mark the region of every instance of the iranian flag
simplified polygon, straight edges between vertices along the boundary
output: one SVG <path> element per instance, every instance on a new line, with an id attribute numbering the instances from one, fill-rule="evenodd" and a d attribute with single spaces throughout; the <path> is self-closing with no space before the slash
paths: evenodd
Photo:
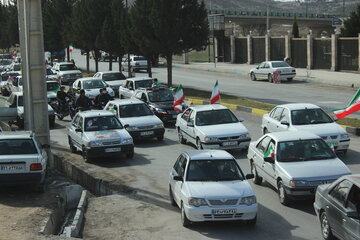
<path id="1" fill-rule="evenodd" d="M 175 92 L 174 99 L 174 110 L 178 111 L 182 111 L 184 100 L 184 94 L 183 89 L 181 84 L 180 87 L 179 85 Z"/>
<path id="2" fill-rule="evenodd" d="M 346 108 L 333 110 L 337 118 L 337 119 L 341 119 L 347 116 L 360 110 L 360 87 L 355 94 L 352 99 L 348 104 Z"/>
<path id="3" fill-rule="evenodd" d="M 274 152 L 273 145 L 270 145 L 270 146 L 264 156 L 265 157 L 269 157 L 274 158 Z"/>
<path id="4" fill-rule="evenodd" d="M 214 104 L 219 101 L 220 101 L 220 91 L 218 85 L 218 80 L 217 80 L 212 91 L 211 97 L 210 100 L 210 104 Z"/>

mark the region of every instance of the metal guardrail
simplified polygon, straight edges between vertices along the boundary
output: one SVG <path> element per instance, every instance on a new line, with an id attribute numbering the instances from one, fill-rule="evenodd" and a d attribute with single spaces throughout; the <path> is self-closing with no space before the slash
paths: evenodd
<path id="1" fill-rule="evenodd" d="M 269 12 L 269 16 L 273 17 L 286 18 L 292 18 L 296 16 L 296 17 L 301 18 L 305 18 L 324 19 L 330 19 L 337 18 L 341 17 L 337 15 L 321 14 L 307 13 L 302 13 L 282 12 Z M 219 14 L 237 16 L 266 17 L 268 12 L 264 11 L 255 11 L 235 10 L 222 10 L 218 9 L 220 10 L 208 10 L 208 14 L 210 15 L 215 14 Z"/>

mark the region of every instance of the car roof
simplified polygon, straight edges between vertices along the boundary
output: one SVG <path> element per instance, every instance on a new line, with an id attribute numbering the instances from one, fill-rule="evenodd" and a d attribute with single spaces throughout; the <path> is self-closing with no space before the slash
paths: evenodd
<path id="1" fill-rule="evenodd" d="M 360 174 L 354 174 L 350 175 L 347 175 L 343 178 L 347 178 L 348 179 L 357 185 L 360 186 Z"/>
<path id="2" fill-rule="evenodd" d="M 72 64 L 73 66 L 73 63 L 71 62 L 57 62 L 56 64 L 62 65 L 65 64 Z"/>
<path id="3" fill-rule="evenodd" d="M 33 134 L 31 131 L 7 131 L 3 132 L 0 132 L 0 140 L 3 139 L 17 139 L 32 138 Z"/>
<path id="4" fill-rule="evenodd" d="M 99 80 L 104 81 L 102 79 L 93 77 L 84 77 L 86 78 L 81 78 L 77 79 L 77 81 L 81 81 L 92 80 Z"/>
<path id="5" fill-rule="evenodd" d="M 288 110 L 293 110 L 310 109 L 316 109 L 320 108 L 320 107 L 314 104 L 306 103 L 293 103 L 289 104 L 284 104 L 276 106 L 278 107 L 284 107 L 290 109 Z"/>
<path id="6" fill-rule="evenodd" d="M 86 117 L 90 117 L 105 116 L 114 116 L 114 114 L 110 112 L 103 110 L 90 110 L 88 111 L 84 111 L 79 113 L 79 115 Z"/>
<path id="7" fill-rule="evenodd" d="M 132 98 L 128 99 L 117 99 L 109 101 L 109 103 L 110 103 L 118 105 L 124 105 L 139 104 L 143 104 L 144 102 L 138 99 Z"/>
<path id="8" fill-rule="evenodd" d="M 231 154 L 226 151 L 222 150 L 188 150 L 183 152 L 189 156 L 190 160 L 219 160 L 230 159 L 234 159 L 234 158 Z"/>
<path id="9" fill-rule="evenodd" d="M 119 71 L 98 71 L 100 72 L 96 72 L 99 73 L 103 74 L 110 73 L 122 73 Z"/>
<path id="10" fill-rule="evenodd" d="M 267 135 L 269 136 L 278 142 L 292 141 L 301 140 L 317 139 L 321 139 L 322 138 L 313 133 L 305 131 L 284 131 L 282 132 L 278 132 L 268 133 Z"/>
<path id="11" fill-rule="evenodd" d="M 190 107 L 194 109 L 197 111 L 206 111 L 215 110 L 228 109 L 228 108 L 222 105 L 218 104 L 209 104 L 205 105 L 195 105 Z"/>
<path id="12" fill-rule="evenodd" d="M 48 81 L 45 82 L 47 83 L 58 83 L 58 81 L 50 80 Z"/>
<path id="13" fill-rule="evenodd" d="M 136 81 L 149 80 L 153 80 L 153 78 L 145 77 L 136 77 L 134 78 L 129 78 L 125 80 L 129 80 Z"/>
<path id="14" fill-rule="evenodd" d="M 12 92 L 13 95 L 19 96 L 23 96 L 23 92 Z"/>

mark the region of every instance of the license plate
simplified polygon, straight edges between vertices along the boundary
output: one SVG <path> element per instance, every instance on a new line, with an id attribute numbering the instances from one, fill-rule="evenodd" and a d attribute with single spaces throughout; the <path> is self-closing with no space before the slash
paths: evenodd
<path id="1" fill-rule="evenodd" d="M 1 164 L 0 167 L 0 171 L 4 172 L 17 171 L 21 171 L 25 170 L 25 164 Z"/>
<path id="2" fill-rule="evenodd" d="M 215 215 L 230 214 L 234 214 L 236 213 L 236 209 L 217 209 L 215 210 L 216 209 L 212 210 L 212 214 Z"/>
<path id="3" fill-rule="evenodd" d="M 121 150 L 121 148 L 108 148 L 104 150 L 106 151 L 104 152 L 120 152 Z"/>
<path id="4" fill-rule="evenodd" d="M 234 141 L 230 142 L 223 142 L 223 146 L 233 146 L 238 145 L 237 141 Z"/>
<path id="5" fill-rule="evenodd" d="M 148 131 L 144 132 L 141 132 L 140 135 L 143 136 L 147 136 L 155 134 L 154 133 L 154 131 Z"/>

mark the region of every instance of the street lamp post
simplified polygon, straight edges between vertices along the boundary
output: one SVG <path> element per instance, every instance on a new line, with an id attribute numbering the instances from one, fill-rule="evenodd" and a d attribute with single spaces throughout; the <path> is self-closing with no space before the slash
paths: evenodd
<path id="1" fill-rule="evenodd" d="M 127 57 L 128 63 L 127 61 L 128 67 L 128 76 L 129 78 L 132 77 L 131 67 L 130 58 L 130 54 L 128 51 Z M 128 7 L 128 0 L 125 0 L 125 4 L 127 12 L 127 13 L 129 12 Z"/>

